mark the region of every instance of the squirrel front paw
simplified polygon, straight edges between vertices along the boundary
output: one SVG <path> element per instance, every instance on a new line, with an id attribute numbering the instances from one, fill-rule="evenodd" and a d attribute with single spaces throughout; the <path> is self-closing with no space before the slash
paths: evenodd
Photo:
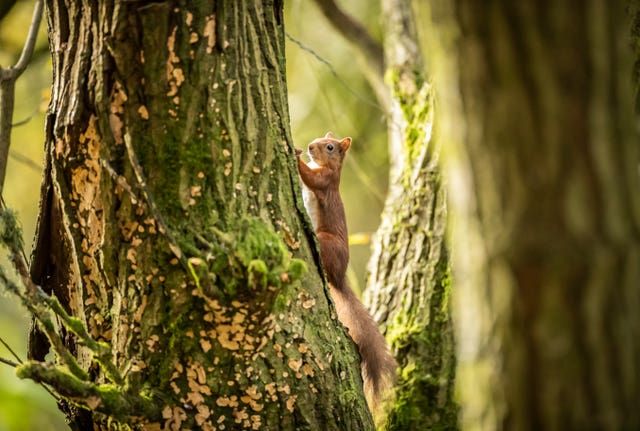
<path id="1" fill-rule="evenodd" d="M 303 152 L 303 150 L 298 148 L 295 148 L 295 153 L 298 158 Z"/>

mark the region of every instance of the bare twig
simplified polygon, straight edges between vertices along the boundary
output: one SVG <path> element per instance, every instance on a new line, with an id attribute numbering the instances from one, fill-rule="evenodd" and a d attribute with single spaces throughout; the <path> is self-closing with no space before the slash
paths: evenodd
<path id="1" fill-rule="evenodd" d="M 28 167 L 39 173 L 43 172 L 42 171 L 42 166 L 37 163 L 30 158 L 22 154 L 15 151 L 11 151 L 8 156 L 12 157 L 16 161 L 23 164 Z"/>
<path id="2" fill-rule="evenodd" d="M 0 357 L 0 363 L 3 363 L 12 367 L 15 368 L 21 364 L 11 361 L 11 360 Z"/>
<path id="3" fill-rule="evenodd" d="M 355 45 L 365 54 L 370 67 L 380 75 L 384 74 L 384 64 L 383 51 L 381 45 L 375 41 L 362 24 L 346 13 L 336 4 L 334 0 L 315 0 L 315 2 L 329 21 L 342 36 Z"/>
<path id="4" fill-rule="evenodd" d="M 310 54 L 320 62 L 327 66 L 330 71 L 340 84 L 341 84 L 358 99 L 371 106 L 376 109 L 380 110 L 385 116 L 387 115 L 386 108 L 378 103 L 359 94 L 340 76 L 333 65 L 326 59 L 321 56 L 314 50 L 297 39 L 287 32 L 285 32 L 286 37 L 293 43 L 297 45 L 301 49 Z"/>
<path id="5" fill-rule="evenodd" d="M 16 79 L 26 68 L 33 52 L 42 15 L 43 7 L 43 0 L 36 0 L 36 4 L 34 8 L 34 12 L 30 26 L 26 42 L 20 57 L 17 63 L 13 68 L 16 72 Z"/>
<path id="6" fill-rule="evenodd" d="M 34 116 L 40 112 L 40 111 L 39 107 L 38 109 L 34 110 L 34 112 L 30 115 L 22 120 L 19 121 L 12 124 L 12 128 L 18 127 L 29 123 L 34 117 Z"/>
<path id="7" fill-rule="evenodd" d="M 0 341 L 5 347 L 13 356 L 18 362 L 14 362 L 5 358 L 0 357 L 0 362 L 15 368 L 24 363 L 20 358 L 10 346 L 0 337 Z M 42 382 L 38 382 L 39 385 L 57 401 L 59 400 L 59 396 L 52 391 L 46 384 Z"/>
<path id="8" fill-rule="evenodd" d="M 21 359 L 11 347 L 6 342 L 1 336 L 0 338 L 0 342 L 12 355 L 20 364 L 23 362 Z"/>
<path id="9" fill-rule="evenodd" d="M 36 301 L 32 301 L 30 290 L 36 290 L 34 285 L 27 288 L 27 292 L 22 292 L 16 283 L 15 283 L 6 276 L 0 266 L 0 283 L 6 287 L 10 292 L 20 298 L 23 304 L 40 323 L 43 330 L 57 354 L 63 363 L 65 363 L 72 374 L 77 377 L 83 380 L 88 380 L 89 376 L 78 364 L 73 356 L 66 348 L 62 339 L 57 332 L 48 312 L 42 309 Z"/>
<path id="10" fill-rule="evenodd" d="M 42 15 L 43 5 L 43 0 L 37 0 L 27 38 L 20 57 L 18 61 L 14 66 L 5 69 L 0 66 L 0 195 L 2 195 L 3 187 L 6 174 L 6 170 L 8 155 L 10 144 L 12 122 L 15 94 L 15 83 L 17 79 L 25 70 L 32 55 Z"/>
<path id="11" fill-rule="evenodd" d="M 330 23 L 344 38 L 348 40 L 363 57 L 364 65 L 363 73 L 372 87 L 380 103 L 388 110 L 390 103 L 390 95 L 388 89 L 384 83 L 384 73 L 385 69 L 384 52 L 381 44 L 374 40 L 373 38 L 364 26 L 354 18 L 346 13 L 338 6 L 334 0 L 315 0 L 316 4 Z"/>

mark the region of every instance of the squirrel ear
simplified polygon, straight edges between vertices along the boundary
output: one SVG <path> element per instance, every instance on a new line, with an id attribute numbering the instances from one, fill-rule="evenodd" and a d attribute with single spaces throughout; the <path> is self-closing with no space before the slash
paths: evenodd
<path id="1" fill-rule="evenodd" d="M 350 137 L 345 137 L 347 138 L 343 138 L 340 142 L 342 149 L 346 152 L 349 148 L 352 140 Z"/>
<path id="2" fill-rule="evenodd" d="M 326 133 L 325 138 L 333 138 L 333 135 L 331 131 L 330 131 Z"/>

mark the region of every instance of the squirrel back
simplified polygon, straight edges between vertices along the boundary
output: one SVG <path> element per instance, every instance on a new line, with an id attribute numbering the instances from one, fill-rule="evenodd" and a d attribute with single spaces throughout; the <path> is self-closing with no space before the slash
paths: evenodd
<path id="1" fill-rule="evenodd" d="M 303 186 L 303 195 L 305 206 L 314 226 L 320 245 L 321 260 L 326 273 L 331 295 L 335 303 L 338 318 L 346 328 L 359 349 L 365 393 L 371 409 L 375 410 L 384 390 L 392 386 L 395 374 L 396 363 L 388 348 L 385 340 L 376 323 L 348 285 L 346 274 L 349 259 L 348 236 L 344 208 L 339 192 L 339 187 L 342 165 L 345 155 L 351 144 L 351 138 L 335 139 L 329 131 L 324 138 L 317 138 L 309 144 L 308 151 L 311 161 L 308 165 L 300 159 L 301 150 L 296 150 L 299 171 Z"/>

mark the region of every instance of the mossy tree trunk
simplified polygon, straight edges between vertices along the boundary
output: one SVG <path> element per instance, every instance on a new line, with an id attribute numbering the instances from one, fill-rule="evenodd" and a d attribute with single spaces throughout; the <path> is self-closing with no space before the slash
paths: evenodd
<path id="1" fill-rule="evenodd" d="M 372 421 L 363 396 L 356 349 L 336 320 L 318 269 L 318 256 L 301 202 L 289 131 L 285 81 L 282 5 L 279 1 L 140 2 L 47 0 L 47 11 L 54 72 L 52 98 L 47 118 L 46 163 L 39 223 L 31 270 L 34 281 L 58 298 L 67 312 L 75 317 L 56 329 L 71 357 L 60 356 L 56 364 L 32 362 L 19 369 L 19 375 L 48 383 L 65 398 L 61 403 L 74 429 L 269 429 L 274 430 L 371 429 Z M 36 334 L 32 340 L 32 355 L 42 360 L 43 350 Z"/>
<path id="2" fill-rule="evenodd" d="M 434 96 L 426 73 L 422 47 L 417 28 L 417 13 L 409 0 L 385 0 L 383 4 L 385 31 L 384 49 L 386 64 L 386 81 L 392 93 L 388 124 L 391 165 L 389 190 L 380 225 L 375 237 L 365 297 L 376 319 L 382 326 L 399 363 L 399 373 L 395 398 L 389 409 L 385 430 L 456 429 L 458 407 L 454 401 L 455 353 L 450 303 L 449 253 L 445 238 L 447 221 L 446 195 L 440 168 L 440 145 L 438 137 L 432 134 L 434 126 Z"/>
<path id="3" fill-rule="evenodd" d="M 637 409 L 640 396 L 640 317 L 640 197 L 638 116 L 634 115 L 635 96 L 632 80 L 633 46 L 628 5 L 637 10 L 637 2 L 561 1 L 549 3 L 533 1 L 515 2 L 433 1 L 433 20 L 439 39 L 435 64 L 443 126 L 444 147 L 450 149 L 448 171 L 452 209 L 456 220 L 453 238 L 459 392 L 463 406 L 462 425 L 465 430 L 494 430 L 639 429 Z"/>

